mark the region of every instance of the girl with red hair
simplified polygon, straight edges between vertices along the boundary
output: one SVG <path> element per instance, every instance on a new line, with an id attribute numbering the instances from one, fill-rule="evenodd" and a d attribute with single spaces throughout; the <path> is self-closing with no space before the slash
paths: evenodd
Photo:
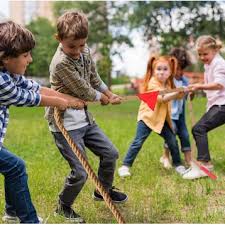
<path id="1" fill-rule="evenodd" d="M 130 171 L 130 167 L 132 166 L 135 159 L 143 144 L 152 131 L 158 133 L 167 143 L 169 147 L 172 157 L 173 165 L 178 173 L 182 175 L 185 171 L 185 167 L 181 165 L 181 162 L 178 145 L 175 135 L 172 130 L 171 111 L 170 101 L 174 99 L 181 98 L 184 96 L 184 92 L 180 93 L 177 92 L 158 96 L 156 105 L 154 111 L 151 110 L 146 103 L 142 101 L 139 108 L 137 128 L 136 135 L 128 150 L 126 155 L 123 161 L 123 165 L 118 169 L 119 176 L 124 177 L 131 175 Z M 156 57 L 151 57 L 149 61 L 148 61 L 146 74 L 144 80 L 143 88 L 142 92 L 156 91 L 160 91 L 166 89 L 171 89 L 175 87 L 173 81 L 173 74 L 176 74 L 177 66 L 177 60 L 175 57 L 167 56 L 160 56 Z"/>

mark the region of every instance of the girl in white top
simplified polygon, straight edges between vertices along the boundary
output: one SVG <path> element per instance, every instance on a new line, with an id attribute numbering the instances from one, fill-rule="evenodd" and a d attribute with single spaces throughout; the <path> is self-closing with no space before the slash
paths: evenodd
<path id="1" fill-rule="evenodd" d="M 212 37 L 204 35 L 198 38 L 196 43 L 196 47 L 198 52 L 199 58 L 204 64 L 204 84 L 194 84 L 189 86 L 191 91 L 202 90 L 206 93 L 207 101 L 207 111 L 192 129 L 192 133 L 194 137 L 197 147 L 198 153 L 197 160 L 206 167 L 210 170 L 212 170 L 213 166 L 210 160 L 211 160 L 208 146 L 208 142 L 207 133 L 212 130 L 224 124 L 225 124 L 225 61 L 219 53 L 219 51 L 222 46 L 222 44 Z M 182 177 L 185 179 L 195 179 L 200 177 L 207 176 L 204 172 L 197 167 L 193 167 Z"/>

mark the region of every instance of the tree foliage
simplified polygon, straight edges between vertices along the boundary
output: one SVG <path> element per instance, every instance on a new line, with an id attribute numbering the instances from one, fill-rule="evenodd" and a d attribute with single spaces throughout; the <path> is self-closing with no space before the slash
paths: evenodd
<path id="1" fill-rule="evenodd" d="M 162 52 L 168 51 L 171 47 L 181 45 L 185 46 L 190 35 L 194 37 L 204 34 L 208 34 L 218 36 L 224 40 L 225 36 L 224 28 L 225 22 L 225 14 L 223 6 L 224 3 L 212 1 L 168 1 L 164 2 L 158 1 L 143 1 L 139 2 L 126 3 L 132 6 L 128 18 L 131 29 L 138 28 L 142 30 L 146 40 L 150 40 L 153 36 L 157 37 L 162 47 Z"/>
<path id="2" fill-rule="evenodd" d="M 32 52 L 33 62 L 28 68 L 27 73 L 32 76 L 47 77 L 49 76 L 49 67 L 50 63 L 58 44 L 54 37 L 55 31 L 56 33 L 55 29 L 48 20 L 49 19 L 43 18 L 38 18 L 38 19 L 31 22 L 27 27 L 34 35 L 36 40 L 36 46 Z"/>

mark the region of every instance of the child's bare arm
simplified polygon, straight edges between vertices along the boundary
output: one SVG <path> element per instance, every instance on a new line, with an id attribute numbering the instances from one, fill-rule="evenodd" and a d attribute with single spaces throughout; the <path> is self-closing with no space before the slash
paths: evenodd
<path id="1" fill-rule="evenodd" d="M 161 102 L 165 103 L 175 99 L 181 99 L 185 96 L 185 92 L 173 92 L 175 93 L 170 93 L 163 95 L 159 95 L 157 99 L 160 103 Z"/>
<path id="2" fill-rule="evenodd" d="M 45 87 L 41 87 L 40 93 L 43 95 L 48 96 L 60 98 L 62 98 L 68 102 L 68 107 L 77 108 L 75 109 L 80 109 L 85 108 L 83 107 L 87 104 L 84 101 L 72 96 L 58 92 L 52 89 Z"/>
<path id="3" fill-rule="evenodd" d="M 69 107 L 68 101 L 64 99 L 63 98 L 50 96 L 44 95 L 41 94 L 41 101 L 39 105 L 40 106 L 46 106 L 57 107 L 61 110 L 65 110 L 68 106 Z"/>
<path id="4" fill-rule="evenodd" d="M 223 85 L 222 85 L 218 83 L 210 83 L 206 84 L 198 83 L 197 84 L 193 84 L 188 86 L 188 87 L 190 90 L 190 91 L 205 90 L 220 90 L 224 88 Z"/>

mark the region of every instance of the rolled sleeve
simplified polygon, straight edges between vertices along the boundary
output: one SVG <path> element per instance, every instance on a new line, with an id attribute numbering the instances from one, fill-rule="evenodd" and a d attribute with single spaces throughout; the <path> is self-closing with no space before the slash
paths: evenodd
<path id="1" fill-rule="evenodd" d="M 95 101 L 100 101 L 101 97 L 101 93 L 100 92 L 96 90 L 96 96 Z"/>
<path id="2" fill-rule="evenodd" d="M 108 91 L 108 88 L 106 84 L 102 81 L 102 83 L 99 88 L 96 88 L 96 90 L 102 93 L 106 91 L 107 89 Z"/>

